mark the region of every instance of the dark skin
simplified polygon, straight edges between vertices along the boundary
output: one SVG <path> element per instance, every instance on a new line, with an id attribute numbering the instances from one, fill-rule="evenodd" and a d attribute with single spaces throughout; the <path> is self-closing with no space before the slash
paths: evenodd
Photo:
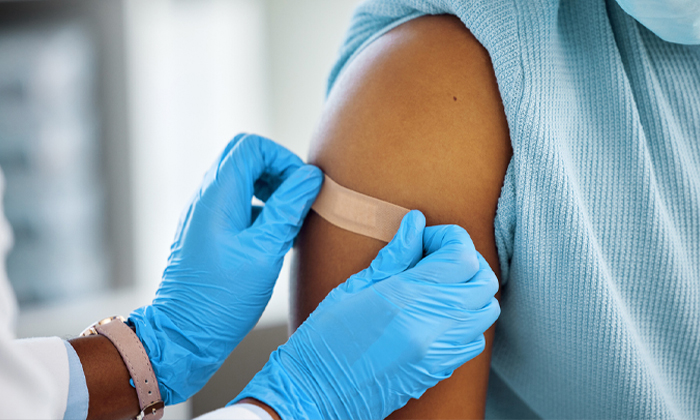
<path id="1" fill-rule="evenodd" d="M 89 394 L 88 420 L 99 419 L 133 419 L 141 412 L 136 391 L 129 383 L 130 375 L 120 355 L 109 339 L 99 335 L 85 337 L 76 338 L 70 341 L 80 359 L 84 372 Z M 245 399 L 241 402 L 253 404 L 265 409 L 274 419 L 279 419 L 277 413 L 268 406 L 253 399 Z"/>
<path id="2" fill-rule="evenodd" d="M 374 41 L 347 67 L 328 98 L 319 129 L 313 141 L 309 162 L 318 166 L 339 184 L 362 193 L 411 209 L 419 209 L 426 215 L 428 225 L 458 224 L 468 231 L 477 249 L 500 278 L 493 223 L 506 169 L 512 155 L 508 127 L 489 54 L 455 16 L 426 16 L 403 24 Z M 297 328 L 332 289 L 368 265 L 385 243 L 342 230 L 311 211 L 298 238 L 296 256 L 292 271 L 291 328 Z M 484 352 L 455 371 L 453 375 L 394 413 L 390 418 L 483 418 L 484 414 L 494 327 L 485 333 L 487 343 Z"/>
<path id="3" fill-rule="evenodd" d="M 89 394 L 89 400 L 88 419 L 120 419 L 135 418 L 140 412 L 138 397 L 135 390 L 129 383 L 130 375 L 120 355 L 109 339 L 103 336 L 90 336 L 69 340 L 82 362 Z"/>

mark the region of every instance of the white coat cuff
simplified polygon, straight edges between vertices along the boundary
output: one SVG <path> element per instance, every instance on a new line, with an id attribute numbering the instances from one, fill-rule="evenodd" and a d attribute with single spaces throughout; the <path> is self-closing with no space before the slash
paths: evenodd
<path id="1" fill-rule="evenodd" d="M 89 394 L 82 364 L 76 352 L 72 346 L 68 341 L 64 341 L 68 357 L 69 369 L 69 382 L 67 404 L 65 413 L 63 418 L 66 420 L 84 420 L 87 418 L 89 403 Z"/>

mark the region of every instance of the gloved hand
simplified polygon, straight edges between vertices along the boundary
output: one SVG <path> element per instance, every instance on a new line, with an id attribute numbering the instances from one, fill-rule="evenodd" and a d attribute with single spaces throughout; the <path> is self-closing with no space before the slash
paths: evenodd
<path id="1" fill-rule="evenodd" d="M 285 256 L 289 250 L 323 182 L 322 172 L 314 166 L 306 165 L 293 153 L 267 139 L 252 135 L 239 135 L 230 142 L 219 159 L 207 173 L 200 188 L 183 214 L 171 249 L 171 253 L 160 285 L 152 304 L 131 312 L 130 320 L 144 345 L 159 381 L 161 394 L 166 404 L 173 404 L 183 401 L 201 389 L 234 348 L 256 324 L 269 300 Z M 261 212 L 254 210 L 251 204 L 253 195 L 266 202 Z"/>
<path id="2" fill-rule="evenodd" d="M 485 345 L 483 333 L 494 323 L 501 311 L 494 295 L 499 287 L 496 276 L 475 248 L 466 231 L 452 224 L 425 228 L 425 219 L 421 212 L 413 211 L 405 216 L 396 236 L 378 255 L 369 268 L 353 276 L 333 290 L 287 342 L 274 352 L 265 366 L 231 404 L 246 398 L 254 398 L 270 406 L 284 419 L 375 419 L 384 418 L 407 403 L 410 398 L 418 398 L 429 388 L 451 375 L 455 369 L 482 352 Z"/>

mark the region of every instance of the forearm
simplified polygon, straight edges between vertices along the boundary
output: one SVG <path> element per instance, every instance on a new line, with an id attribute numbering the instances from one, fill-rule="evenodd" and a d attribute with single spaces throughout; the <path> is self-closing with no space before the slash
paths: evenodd
<path id="1" fill-rule="evenodd" d="M 140 413 L 139 403 L 136 391 L 130 384 L 130 376 L 121 356 L 109 339 L 100 335 L 76 338 L 70 341 L 81 361 L 87 384 L 89 395 L 89 402 L 88 419 L 133 419 Z M 255 405 L 262 408 L 274 419 L 279 420 L 277 413 L 262 402 L 252 399 L 246 399 L 240 402 Z"/>
<path id="2" fill-rule="evenodd" d="M 133 419 L 139 414 L 140 408 L 136 390 L 130 384 L 130 375 L 121 356 L 109 339 L 100 335 L 76 338 L 70 341 L 80 359 L 84 372 L 89 394 L 89 400 L 88 419 L 100 419 L 104 418 L 117 419 Z"/>

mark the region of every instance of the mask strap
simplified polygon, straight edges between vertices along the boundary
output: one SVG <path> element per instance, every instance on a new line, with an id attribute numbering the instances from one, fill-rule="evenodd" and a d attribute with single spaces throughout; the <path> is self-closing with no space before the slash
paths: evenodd
<path id="1" fill-rule="evenodd" d="M 312 209 L 323 218 L 332 224 L 346 230 L 386 242 L 390 242 L 399 228 L 403 218 L 410 210 L 363 194 L 362 194 L 339 185 L 325 174 L 324 183 Z"/>

